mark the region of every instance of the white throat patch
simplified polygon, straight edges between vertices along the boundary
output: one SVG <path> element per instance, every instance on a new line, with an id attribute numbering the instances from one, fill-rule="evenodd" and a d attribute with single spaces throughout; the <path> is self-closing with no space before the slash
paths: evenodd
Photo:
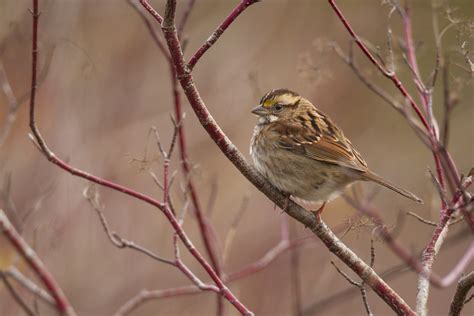
<path id="1" fill-rule="evenodd" d="M 278 120 L 278 117 L 272 114 L 269 115 L 261 116 L 258 121 L 259 121 L 260 124 L 266 124 L 274 122 Z"/>

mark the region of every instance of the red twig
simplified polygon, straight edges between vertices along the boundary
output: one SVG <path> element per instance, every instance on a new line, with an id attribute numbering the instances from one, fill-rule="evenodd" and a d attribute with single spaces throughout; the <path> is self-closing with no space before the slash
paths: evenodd
<path id="1" fill-rule="evenodd" d="M 280 247 L 281 243 L 269 250 L 262 258 L 238 271 L 223 276 L 223 281 L 227 283 L 233 282 L 250 276 L 260 271 L 276 260 L 279 256 L 289 250 L 294 249 L 308 242 L 315 240 L 313 236 L 306 237 L 303 237 L 287 243 L 286 247 Z M 188 286 L 183 286 L 151 291 L 143 290 L 124 304 L 114 316 L 123 316 L 130 312 L 134 309 L 150 300 L 199 294 L 204 293 L 202 289 L 193 285 Z"/>
<path id="2" fill-rule="evenodd" d="M 32 61 L 32 75 L 31 86 L 30 109 L 30 127 L 33 135 L 31 137 L 40 150 L 46 157 L 51 162 L 71 174 L 110 188 L 138 199 L 154 206 L 161 210 L 173 228 L 177 235 L 191 254 L 200 264 L 216 284 L 221 294 L 242 313 L 247 315 L 252 314 L 233 294 L 225 285 L 216 273 L 212 267 L 195 247 L 170 209 L 169 205 L 158 201 L 146 195 L 115 183 L 98 177 L 73 167 L 59 158 L 49 149 L 36 124 L 35 115 L 37 60 L 38 50 L 37 46 L 38 18 L 38 0 L 32 0 L 34 5 L 33 18 L 33 38 Z M 150 7 L 146 1 L 141 1 L 145 8 Z M 155 19 L 160 20 L 160 15 L 156 13 Z"/>
<path id="3" fill-rule="evenodd" d="M 197 63 L 207 50 L 213 46 L 214 44 L 224 32 L 234 21 L 246 8 L 261 0 L 241 0 L 239 5 L 237 5 L 234 9 L 224 20 L 219 26 L 204 43 L 193 55 L 190 59 L 186 67 L 191 71 Z"/>
<path id="4" fill-rule="evenodd" d="M 181 122 L 178 126 L 178 140 L 181 165 L 186 181 L 187 191 L 191 198 L 199 228 L 201 237 L 206 251 L 209 257 L 211 264 L 218 276 L 222 276 L 222 270 L 216 247 L 212 240 L 212 228 L 202 209 L 196 189 L 191 178 L 191 174 L 192 168 L 189 163 L 189 159 L 187 151 L 186 138 L 184 124 Z M 182 105 L 178 82 L 173 65 L 168 52 L 164 46 L 160 37 L 156 34 L 155 30 L 145 15 L 133 1 L 129 0 L 129 2 L 137 11 L 140 15 L 155 43 L 159 48 L 168 62 L 174 103 L 174 111 L 176 119 L 180 120 L 183 116 Z M 188 5 L 182 17 L 177 32 L 180 37 L 194 5 L 195 0 L 189 0 Z M 218 298 L 218 311 L 223 310 L 222 298 Z M 149 10 L 148 3 L 141 1 L 144 8 Z M 157 12 L 155 16 L 160 16 Z"/>
<path id="5" fill-rule="evenodd" d="M 402 312 L 408 315 L 414 315 L 414 313 L 398 294 L 392 289 L 366 264 L 334 235 L 324 222 L 316 220 L 314 215 L 291 201 L 288 203 L 288 198 L 279 192 L 250 165 L 246 162 L 242 155 L 223 132 L 208 111 L 194 84 L 193 79 L 184 59 L 174 23 L 175 8 L 176 4 L 175 0 L 168 0 L 162 27 L 176 71 L 180 83 L 189 101 L 201 124 L 226 156 L 239 170 L 243 175 L 276 204 L 285 210 L 291 216 L 310 228 L 324 243 L 327 247 L 360 276 L 364 279 L 387 304 L 397 312 Z"/>
<path id="6" fill-rule="evenodd" d="M 418 106 L 411 95 L 408 92 L 405 87 L 401 82 L 396 74 L 393 70 L 387 70 L 373 55 L 355 32 L 341 11 L 336 4 L 334 0 L 328 0 L 330 4 L 339 18 L 353 38 L 356 43 L 363 52 L 369 59 L 381 72 L 384 76 L 390 79 L 408 101 L 418 116 L 425 127 L 429 130 L 429 125 L 426 119 Z"/>
<path id="7" fill-rule="evenodd" d="M 413 37 L 413 31 L 411 18 L 409 8 L 406 6 L 404 10 L 399 7 L 399 12 L 401 13 L 403 25 L 407 54 L 407 58 L 409 66 L 413 70 L 418 89 L 420 96 L 420 101 L 422 102 L 425 112 L 426 113 L 431 116 L 432 112 L 430 106 L 429 96 L 429 92 L 427 92 L 420 75 L 419 69 L 417 61 L 415 47 Z"/>
<path id="8" fill-rule="evenodd" d="M 408 250 L 399 243 L 395 239 L 390 232 L 377 211 L 370 206 L 362 204 L 355 200 L 348 197 L 346 197 L 346 201 L 358 210 L 370 218 L 377 227 L 377 231 L 381 237 L 390 249 L 394 253 L 401 259 L 413 270 L 419 273 L 426 278 L 433 285 L 440 288 L 447 287 L 454 283 L 459 276 L 474 258 L 474 246 L 470 246 L 463 257 L 449 273 L 443 278 L 425 269 L 425 263 L 422 258 L 421 262 Z M 446 227 L 447 223 L 443 222 L 442 224 L 437 224 Z"/>
<path id="9" fill-rule="evenodd" d="M 54 278 L 49 272 L 32 248 L 25 242 L 21 236 L 15 229 L 8 219 L 3 210 L 0 210 L 0 231 L 9 241 L 19 254 L 23 257 L 25 261 L 43 283 L 53 298 L 57 309 L 61 314 L 70 316 L 75 315 L 75 313 L 71 305 Z M 34 15 L 38 14 L 37 7 L 34 6 Z"/>
<path id="10" fill-rule="evenodd" d="M 432 275 L 431 271 L 435 258 L 439 251 L 448 231 L 450 218 L 455 211 L 463 202 L 463 195 L 461 190 L 454 195 L 452 202 L 452 207 L 448 208 L 443 212 L 441 214 L 441 218 L 439 224 L 435 229 L 427 246 L 423 253 L 422 258 L 423 272 L 420 276 L 418 282 L 417 308 L 417 312 L 422 315 L 426 315 L 427 309 L 426 309 L 429 293 L 429 281 L 425 275 Z M 461 189 L 463 190 L 471 184 L 473 176 L 466 178 Z M 449 278 L 444 281 L 449 281 Z M 460 266 L 461 262 L 457 265 Z M 471 257 L 468 259 L 472 259 L 472 255 Z M 455 279 L 451 279 L 452 282 Z"/>
<path id="11" fill-rule="evenodd" d="M 402 18 L 407 55 L 407 61 L 414 74 L 415 80 L 420 100 L 428 117 L 431 124 L 430 126 L 425 126 L 430 133 L 431 137 L 431 145 L 439 181 L 442 188 L 445 189 L 444 177 L 440 159 L 438 152 L 434 150 L 434 141 L 438 141 L 439 137 L 438 128 L 433 115 L 432 108 L 432 92 L 427 90 L 422 81 L 418 67 L 414 42 L 413 37 L 412 23 L 408 7 L 404 8 L 406 9 L 398 8 Z M 444 203 L 441 208 L 445 208 Z"/>
<path id="12" fill-rule="evenodd" d="M 212 265 L 219 277 L 222 273 L 221 265 L 218 256 L 217 250 L 211 239 L 211 227 L 202 209 L 196 189 L 191 178 L 191 169 L 187 152 L 186 139 L 183 123 L 178 126 L 178 140 L 181 165 L 186 181 L 187 189 L 190 195 L 196 216 L 200 231 L 206 251 L 209 256 Z M 182 107 L 180 94 L 178 88 L 178 82 L 176 78 L 172 64 L 170 64 L 172 80 L 172 84 L 174 100 L 175 117 L 182 117 Z"/>
<path id="13" fill-rule="evenodd" d="M 431 91 L 427 91 L 422 82 L 420 77 L 413 40 L 411 19 L 407 11 L 398 8 L 402 16 L 404 29 L 405 39 L 407 46 L 408 64 L 414 75 L 420 95 L 420 98 L 425 108 L 426 114 L 430 116 L 431 126 L 428 122 L 413 98 L 398 78 L 395 71 L 386 69 L 371 53 L 355 32 L 336 4 L 334 0 L 328 0 L 330 4 L 341 21 L 361 50 L 368 58 L 380 71 L 384 76 L 390 79 L 408 101 L 429 133 L 429 146 L 432 152 L 436 168 L 439 183 L 442 190 L 445 190 L 444 175 L 446 175 L 452 192 L 453 192 L 453 208 L 449 208 L 442 198 L 442 207 L 440 213 L 440 222 L 425 250 L 420 267 L 417 261 L 412 263 L 412 267 L 416 267 L 417 271 L 421 272 L 419 282 L 417 302 L 417 312 L 421 315 L 425 315 L 430 281 L 441 286 L 441 280 L 434 278 L 431 272 L 431 268 L 437 253 L 442 244 L 447 231 L 447 227 L 455 208 L 461 204 L 464 198 L 463 196 L 456 193 L 456 189 L 462 190 L 457 169 L 452 159 L 447 151 L 443 148 L 439 142 L 439 137 L 436 124 L 431 110 L 432 104 L 432 98 Z M 465 209 L 461 207 L 465 219 L 469 226 L 474 230 L 474 222 L 470 214 L 467 213 Z"/>

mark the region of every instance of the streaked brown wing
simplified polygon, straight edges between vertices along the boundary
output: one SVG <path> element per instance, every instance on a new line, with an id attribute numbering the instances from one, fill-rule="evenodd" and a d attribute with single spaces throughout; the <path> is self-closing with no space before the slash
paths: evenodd
<path id="1" fill-rule="evenodd" d="M 362 172 L 367 172 L 367 164 L 349 141 L 345 137 L 340 129 L 335 125 L 323 114 L 318 111 L 321 121 L 315 129 L 315 124 L 303 123 L 297 120 L 291 122 L 276 124 L 272 127 L 280 137 L 276 143 L 279 148 L 285 149 L 318 161 L 338 165 Z"/>

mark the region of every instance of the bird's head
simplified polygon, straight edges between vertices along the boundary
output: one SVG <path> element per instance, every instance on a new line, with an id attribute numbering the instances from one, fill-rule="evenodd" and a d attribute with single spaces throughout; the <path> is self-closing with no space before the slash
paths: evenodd
<path id="1" fill-rule="evenodd" d="M 254 114 L 259 116 L 259 123 L 264 124 L 272 123 L 281 119 L 289 118 L 293 117 L 298 110 L 302 97 L 298 94 L 294 92 L 287 89 L 274 89 L 265 94 L 260 101 L 259 105 L 251 111 Z"/>

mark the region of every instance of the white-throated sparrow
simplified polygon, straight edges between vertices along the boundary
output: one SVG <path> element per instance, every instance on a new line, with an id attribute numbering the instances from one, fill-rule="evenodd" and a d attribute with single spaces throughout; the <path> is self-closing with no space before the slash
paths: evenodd
<path id="1" fill-rule="evenodd" d="M 318 202 L 326 202 L 338 196 L 349 185 L 355 181 L 373 181 L 417 202 L 423 203 L 420 199 L 410 192 L 388 182 L 368 169 L 367 164 L 343 133 L 339 127 L 309 101 L 296 93 L 286 89 L 277 89 L 269 92 L 262 97 L 259 105 L 251 111 L 259 117 L 251 142 L 250 152 L 256 168 L 277 188 L 284 193 L 307 201 Z"/>

